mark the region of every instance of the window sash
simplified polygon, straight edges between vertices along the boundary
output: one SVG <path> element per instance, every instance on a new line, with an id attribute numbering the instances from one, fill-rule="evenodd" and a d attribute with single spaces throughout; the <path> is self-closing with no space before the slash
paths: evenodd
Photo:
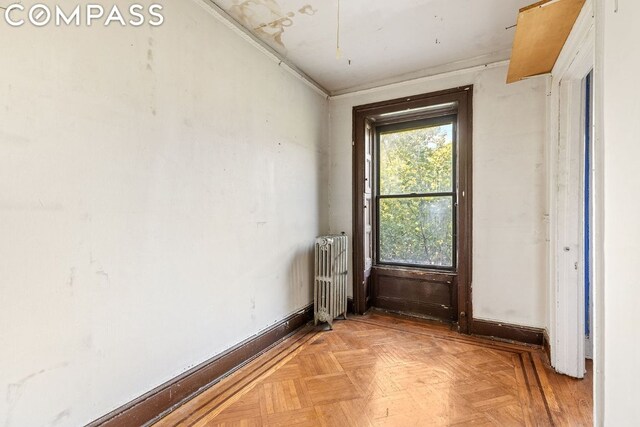
<path id="1" fill-rule="evenodd" d="M 457 163 L 458 159 L 457 114 L 431 118 L 414 120 L 400 123 L 383 125 L 376 128 L 376 140 L 375 145 L 376 155 L 375 168 L 376 184 L 374 192 L 375 208 L 375 264 L 381 266 L 404 267 L 442 271 L 456 271 L 458 266 L 458 249 L 457 245 L 458 221 Z M 452 209 L 452 266 L 390 262 L 381 260 L 380 253 L 380 233 L 381 229 L 380 218 L 381 200 L 396 199 L 427 198 L 434 198 L 437 197 L 450 197 Z M 380 135 L 418 129 L 442 126 L 449 124 L 453 125 L 453 135 L 452 142 L 453 146 L 452 169 L 452 191 L 444 192 L 410 193 L 402 194 L 380 194 Z"/>
<path id="2" fill-rule="evenodd" d="M 457 193 L 452 192 L 448 193 L 433 193 L 422 195 L 376 196 L 376 265 L 385 266 L 407 267 L 443 271 L 455 271 L 457 268 L 457 226 Z M 380 233 L 381 229 L 380 216 L 381 205 L 380 200 L 432 199 L 443 198 L 451 198 L 451 221 L 452 228 L 451 241 L 452 254 L 451 252 L 452 261 L 450 266 L 428 264 L 406 263 L 382 260 L 381 257 L 381 242 Z"/>

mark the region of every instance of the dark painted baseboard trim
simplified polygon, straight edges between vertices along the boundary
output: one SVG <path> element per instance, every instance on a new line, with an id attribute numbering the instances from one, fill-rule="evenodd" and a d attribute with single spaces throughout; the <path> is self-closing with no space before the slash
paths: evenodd
<path id="1" fill-rule="evenodd" d="M 541 346 L 543 345 L 544 330 L 542 329 L 509 324 L 498 322 L 484 320 L 474 319 L 471 324 L 471 331 L 472 335 L 484 336 L 499 339 L 523 343 Z"/>
<path id="2" fill-rule="evenodd" d="M 476 319 L 471 322 L 471 335 L 487 337 L 499 340 L 542 346 L 550 360 L 550 347 L 547 334 L 544 329 L 515 325 L 499 322 Z M 438 318 L 430 318 L 423 316 L 417 316 L 402 312 L 385 310 L 384 311 L 404 316 L 422 318 L 429 321 L 446 322 Z M 347 303 L 347 308 L 349 313 L 354 314 L 353 298 L 349 297 Z"/>
<path id="3" fill-rule="evenodd" d="M 548 359 L 548 362 L 551 363 L 551 346 L 548 334 L 546 330 L 545 330 L 543 334 L 543 347 Z"/>
<path id="4" fill-rule="evenodd" d="M 86 427 L 139 427 L 150 423 L 185 401 L 191 399 L 223 378 L 259 355 L 297 330 L 313 319 L 313 303 L 276 324 L 215 357 L 186 372 L 127 404 L 91 423 Z"/>

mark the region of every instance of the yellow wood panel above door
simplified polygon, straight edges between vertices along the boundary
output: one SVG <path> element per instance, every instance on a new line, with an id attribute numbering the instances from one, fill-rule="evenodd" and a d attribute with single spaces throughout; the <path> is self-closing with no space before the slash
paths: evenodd
<path id="1" fill-rule="evenodd" d="M 586 0 L 544 0 L 521 9 L 518 16 L 516 33 L 513 47 L 511 60 L 507 79 L 507 83 L 513 83 L 528 77 L 544 74 L 551 72 Z"/>

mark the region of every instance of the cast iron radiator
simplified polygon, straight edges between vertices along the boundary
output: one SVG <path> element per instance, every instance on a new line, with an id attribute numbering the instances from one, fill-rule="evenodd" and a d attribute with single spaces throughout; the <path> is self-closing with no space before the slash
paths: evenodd
<path id="1" fill-rule="evenodd" d="M 317 237 L 315 244 L 315 273 L 314 296 L 314 323 L 327 322 L 331 328 L 334 319 L 340 316 L 347 317 L 347 282 L 348 260 L 348 237 L 343 235 Z"/>

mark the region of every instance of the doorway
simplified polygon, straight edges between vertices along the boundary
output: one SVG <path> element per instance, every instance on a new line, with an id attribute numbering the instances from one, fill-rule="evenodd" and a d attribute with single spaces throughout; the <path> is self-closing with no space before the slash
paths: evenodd
<path id="1" fill-rule="evenodd" d="M 593 337 L 599 333 L 592 321 L 597 310 L 593 296 L 597 285 L 596 281 L 598 260 L 601 256 L 601 238 L 597 232 L 597 225 L 601 220 L 599 210 L 594 208 L 601 202 L 601 189 L 598 185 L 600 173 L 593 137 L 593 48 L 593 34 L 590 21 L 586 19 L 584 41 L 567 62 L 566 69 L 557 71 L 552 78 L 551 126 L 550 175 L 550 242 L 550 351 L 551 364 L 558 372 L 577 378 L 584 378 L 587 365 L 586 361 L 593 353 Z"/>
<path id="2" fill-rule="evenodd" d="M 584 347 L 586 359 L 593 360 L 593 336 L 592 332 L 593 318 L 593 267 L 594 263 L 593 252 L 593 198 L 592 191 L 594 187 L 592 170 L 593 148 L 593 70 L 583 80 L 584 105 L 583 109 L 584 131 L 584 150 L 583 154 L 584 166 L 582 177 L 584 183 L 583 200 L 583 230 L 582 241 L 584 252 L 583 272 L 584 292 L 584 330 L 585 342 Z"/>
<path id="3" fill-rule="evenodd" d="M 388 101 L 354 108 L 354 203 L 354 310 L 362 314 L 371 306 L 389 310 L 423 316 L 457 324 L 460 332 L 469 332 L 471 313 L 470 279 L 471 275 L 471 154 L 472 86 Z"/>

